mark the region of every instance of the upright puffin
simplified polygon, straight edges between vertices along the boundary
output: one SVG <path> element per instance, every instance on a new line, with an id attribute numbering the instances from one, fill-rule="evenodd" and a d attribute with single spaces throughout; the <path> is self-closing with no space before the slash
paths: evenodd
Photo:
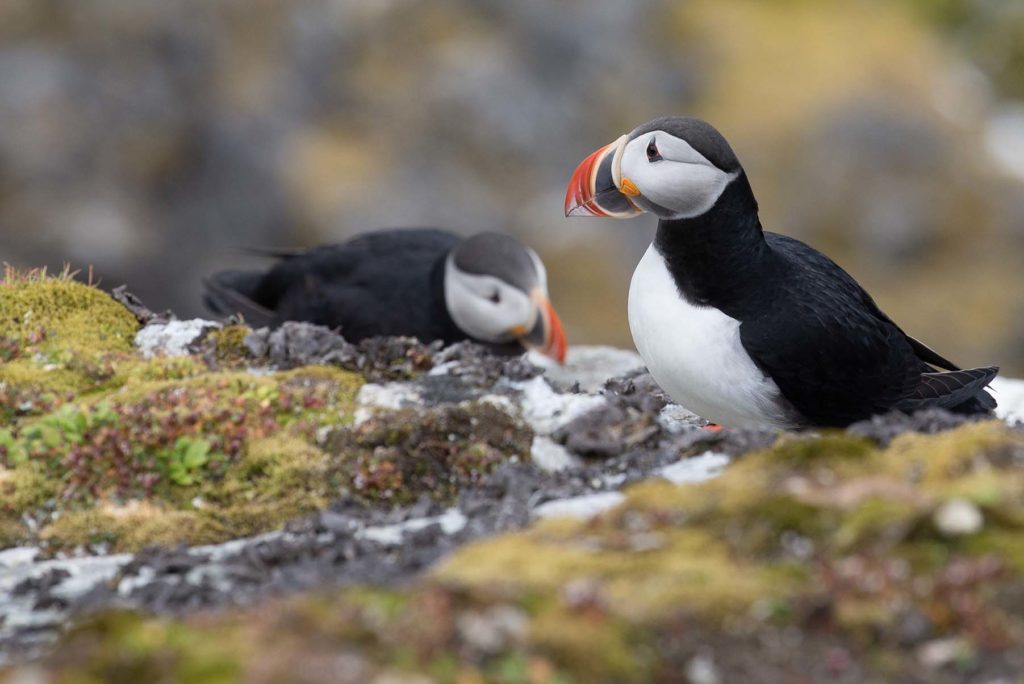
<path id="1" fill-rule="evenodd" d="M 464 239 L 452 233 L 434 229 L 396 229 L 363 234 L 345 242 L 296 252 L 268 252 L 279 261 L 267 271 L 220 271 L 204 281 L 206 306 L 222 316 L 240 312 L 253 326 L 276 326 L 286 321 L 305 321 L 340 329 L 344 337 L 353 343 L 372 336 L 399 335 L 416 337 L 425 342 L 440 340 L 447 344 L 471 338 L 504 352 L 532 348 L 563 363 L 567 344 L 562 325 L 548 298 L 546 269 L 536 253 L 505 234 L 481 233 Z"/>
<path id="2" fill-rule="evenodd" d="M 693 118 L 667 117 L 648 122 L 587 157 L 573 173 L 565 199 L 565 215 L 628 218 L 647 211 L 660 218 L 655 238 L 633 273 L 628 300 L 628 319 L 635 345 L 658 384 L 679 403 L 712 422 L 727 426 L 769 426 L 786 429 L 814 426 L 840 427 L 882 412 L 940 407 L 962 413 L 990 413 L 997 403 L 984 389 L 999 371 L 995 366 L 963 370 L 902 331 L 850 275 L 827 257 L 799 240 L 762 230 L 757 203 L 744 170 L 724 137 L 708 123 Z"/>

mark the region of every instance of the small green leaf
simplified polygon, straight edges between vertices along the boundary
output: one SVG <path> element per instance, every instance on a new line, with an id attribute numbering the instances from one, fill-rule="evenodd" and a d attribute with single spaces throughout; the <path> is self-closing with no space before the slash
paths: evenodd
<path id="1" fill-rule="evenodd" d="M 184 455 L 183 462 L 188 469 L 196 469 L 206 464 L 209 459 L 209 453 L 210 447 L 208 443 L 202 440 L 193 441 L 188 445 Z"/>

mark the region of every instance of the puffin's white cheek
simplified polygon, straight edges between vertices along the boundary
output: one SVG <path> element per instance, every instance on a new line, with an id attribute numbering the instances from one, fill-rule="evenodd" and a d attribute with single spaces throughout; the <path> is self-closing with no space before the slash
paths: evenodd
<path id="1" fill-rule="evenodd" d="M 697 216 L 709 210 L 716 202 L 733 176 L 725 173 L 716 167 L 699 164 L 668 162 L 655 163 L 638 173 L 637 184 L 646 198 L 655 203 L 673 211 L 681 218 Z"/>

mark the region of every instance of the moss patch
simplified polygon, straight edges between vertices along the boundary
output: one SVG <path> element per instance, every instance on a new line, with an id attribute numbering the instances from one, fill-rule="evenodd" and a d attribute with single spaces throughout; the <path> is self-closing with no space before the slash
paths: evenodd
<path id="1" fill-rule="evenodd" d="M 1024 493 L 1024 436 L 997 423 L 981 423 L 938 435 L 906 435 L 883 450 L 842 434 L 790 439 L 736 462 L 714 481 L 681 487 L 657 480 L 630 487 L 623 505 L 590 521 L 551 520 L 520 533 L 484 541 L 462 549 L 420 585 L 401 590 L 358 589 L 270 603 L 255 610 L 168 623 L 115 614 L 78 629 L 62 645 L 53 668 L 118 682 L 120 662 L 109 657 L 140 630 L 164 635 L 133 654 L 133 669 L 168 663 L 171 676 L 197 659 L 224 663 L 244 674 L 286 678 L 297 663 L 324 663 L 340 654 L 363 682 L 381 674 L 428 673 L 436 682 L 499 682 L 676 681 L 695 658 L 712 654 L 722 681 L 786 681 L 797 675 L 819 682 L 843 672 L 854 680 L 958 681 L 973 671 L 1012 671 L 1012 654 L 1024 646 L 1024 568 L 1018 565 Z M 983 512 L 983 527 L 973 533 L 949 534 L 934 521 L 938 509 L 953 496 L 968 499 Z M 930 639 L 954 639 L 960 655 L 943 670 L 921 664 L 920 645 Z M 216 643 L 216 653 L 179 645 L 196 641 Z M 323 462 L 312 452 L 304 460 L 315 471 Z M 332 681 L 333 670 L 310 681 Z M 907 617 L 924 626 L 911 632 Z"/>
<path id="2" fill-rule="evenodd" d="M 113 359 L 133 351 L 132 344 L 139 325 L 132 314 L 102 291 L 66 277 L 24 277 L 9 272 L 0 285 L 0 359 L 0 383 L 17 389 L 86 390 L 101 385 L 113 376 Z"/>
<path id="3" fill-rule="evenodd" d="M 61 514 L 43 527 L 39 536 L 56 548 L 103 542 L 125 550 L 153 543 L 209 543 L 277 528 L 286 520 L 322 507 L 335 494 L 337 483 L 326 478 L 329 457 L 314 444 L 320 427 L 347 423 L 358 379 L 342 371 L 314 368 L 258 377 L 242 373 L 208 373 L 191 379 L 133 384 L 91 402 L 65 404 L 52 413 L 21 425 L 0 448 L 12 474 L 10 487 L 20 497 L 8 508 L 11 518 L 34 508 Z"/>
<path id="4" fill-rule="evenodd" d="M 276 528 L 289 519 L 321 507 L 335 495 L 340 482 L 327 479 L 329 457 L 315 445 L 318 431 L 350 422 L 354 395 L 363 381 L 358 375 L 335 368 L 311 367 L 258 375 L 238 370 L 242 341 L 249 328 L 232 326 L 216 331 L 208 361 L 198 356 L 143 359 L 132 344 L 138 328 L 134 315 L 102 291 L 74 281 L 68 274 L 50 278 L 41 272 L 10 273 L 0 286 L 0 418 L 4 418 L 0 433 L 0 542 L 4 546 L 42 541 L 57 549 L 97 543 L 130 550 L 150 543 L 213 542 Z"/>
<path id="5" fill-rule="evenodd" d="M 837 620 L 881 630 L 911 604 L 926 614 L 939 612 L 943 596 L 914 596 L 913 583 L 940 584 L 953 566 L 973 569 L 957 590 L 969 598 L 942 608 L 944 629 L 988 641 L 988 626 L 1016 621 L 986 600 L 985 582 L 1005 579 L 1021 572 L 1024 501 L 1024 436 L 996 422 L 974 424 L 940 435 L 905 435 L 881 451 L 856 438 L 838 434 L 817 438 L 788 438 L 769 450 L 744 457 L 717 479 L 698 486 L 677 487 L 654 481 L 630 488 L 625 504 L 590 522 L 548 522 L 522 534 L 503 537 L 472 546 L 455 555 L 437 572 L 440 579 L 490 595 L 528 592 L 557 593 L 577 579 L 586 578 L 613 614 L 649 625 L 683 609 L 717 625 L 756 610 L 759 605 L 796 605 L 809 596 L 830 595 Z M 940 506 L 954 499 L 965 499 L 978 507 L 984 518 L 983 528 L 972 534 L 946 533 L 936 521 Z M 848 575 L 873 569 L 883 578 L 862 586 Z"/>
<path id="6" fill-rule="evenodd" d="M 237 367 L 244 366 L 252 361 L 251 354 L 244 342 L 252 330 L 249 326 L 241 324 L 234 324 L 214 329 L 207 333 L 202 345 L 209 348 L 213 358 L 218 364 L 230 367 Z"/>

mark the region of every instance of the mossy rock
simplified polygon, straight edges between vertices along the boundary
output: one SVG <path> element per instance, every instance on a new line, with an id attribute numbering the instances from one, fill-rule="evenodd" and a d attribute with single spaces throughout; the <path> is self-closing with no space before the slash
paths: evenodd
<path id="1" fill-rule="evenodd" d="M 350 424 L 355 394 L 363 381 L 359 375 L 333 367 L 309 367 L 257 375 L 242 370 L 241 347 L 248 327 L 230 326 L 217 331 L 211 365 L 199 356 L 143 358 L 133 345 L 138 325 L 130 311 L 101 291 L 63 276 L 49 277 L 40 272 L 17 274 L 9 271 L 0 288 L 0 417 L 6 418 L 0 432 L 0 545 L 42 542 L 57 550 L 98 543 L 122 550 L 153 544 L 216 542 L 278 528 L 287 520 L 323 507 L 337 492 L 340 483 L 327 478 L 330 457 L 315 444 L 319 430 Z"/>
<path id="2" fill-rule="evenodd" d="M 182 381 L 164 381 L 128 386 L 94 403 L 70 404 L 21 427 L 8 449 L 10 490 L 16 495 L 5 508 L 14 516 L 40 509 L 61 514 L 43 526 L 39 537 L 56 549 L 103 542 L 117 549 L 136 549 L 148 544 L 210 543 L 278 528 L 287 520 L 323 507 L 334 496 L 336 485 L 326 478 L 330 458 L 314 444 L 318 429 L 350 422 L 353 397 L 360 381 L 347 372 L 312 367 L 259 377 L 241 373 L 207 374 Z"/>
<path id="3" fill-rule="evenodd" d="M 701 485 L 678 487 L 657 480 L 631 487 L 622 506 L 588 522 L 550 521 L 523 533 L 481 542 L 454 555 L 436 573 L 440 580 L 490 596 L 529 593 L 555 594 L 577 578 L 589 578 L 610 612 L 636 622 L 653 623 L 682 609 L 717 625 L 745 614 L 764 603 L 797 603 L 807 595 L 835 595 L 839 581 L 824 570 L 848 563 L 866 566 L 896 564 L 918 581 L 935 582 L 955 561 L 970 564 L 990 555 L 1004 572 L 1019 573 L 1024 569 L 1024 525 L 1024 435 L 997 422 L 971 424 L 939 435 L 907 434 L 885 449 L 873 448 L 859 438 L 837 434 L 816 438 L 787 438 L 771 449 L 745 456 L 717 478 Z M 940 506 L 956 498 L 977 507 L 985 521 L 979 530 L 945 532 L 935 521 Z M 882 625 L 893 618 L 894 603 L 868 591 L 861 595 L 839 593 L 836 610 L 876 616 Z M 951 616 L 950 627 L 969 628 L 972 615 Z M 982 600 L 986 593 L 981 582 L 964 590 Z M 903 600 L 913 602 L 907 577 L 902 578 Z M 882 605 L 883 612 L 860 610 L 868 605 Z M 920 609 L 932 609 L 926 596 Z M 996 616 L 1000 606 L 985 605 Z"/>
<path id="4" fill-rule="evenodd" d="M 136 326 L 128 314 L 124 338 L 104 348 L 91 339 L 83 348 L 102 349 L 103 377 L 70 364 L 35 367 L 40 355 L 15 359 L 5 367 L 22 362 L 30 377 L 10 397 L 19 407 L 9 428 L 0 430 L 0 465 L 6 468 L 7 498 L 0 513 L 5 521 L 4 544 L 43 542 L 53 551 L 95 544 L 118 550 L 132 550 L 148 544 L 211 543 L 279 528 L 286 520 L 318 510 L 345 492 L 374 503 L 409 503 L 423 494 L 448 503 L 462 487 L 479 481 L 500 462 L 528 458 L 532 433 L 526 425 L 485 403 L 385 414 L 349 431 L 355 394 L 363 380 L 359 375 L 327 365 L 256 374 L 246 371 L 245 326 L 230 326 L 210 332 L 194 356 L 144 358 L 130 346 Z M 17 284 L 26 288 L 68 288 L 125 316 L 124 308 L 99 291 L 75 283 L 44 280 Z M 25 513 L 38 522 L 38 533 L 17 522 Z M 61 354 L 61 337 L 47 333 L 42 338 Z M 325 447 L 318 442 L 325 432 L 333 435 Z"/>
<path id="5" fill-rule="evenodd" d="M 962 653 L 951 668 L 978 668 L 1024 646 L 1024 567 L 1020 566 L 1024 479 L 1024 434 L 996 422 L 972 424 L 938 435 L 904 435 L 883 450 L 846 434 L 788 438 L 771 448 L 741 458 L 716 479 L 695 486 L 649 481 L 630 488 L 622 505 L 589 521 L 548 520 L 526 531 L 475 543 L 458 551 L 421 584 L 403 589 L 356 589 L 268 603 L 248 611 L 171 622 L 115 613 L 72 631 L 50 668 L 117 682 L 125 661 L 114 658 L 141 633 L 161 635 L 131 653 L 133 673 L 164 663 L 171 678 L 198 663 L 219 662 L 235 673 L 287 678 L 290 668 L 343 654 L 360 679 L 428 673 L 436 682 L 507 682 L 676 681 L 693 660 L 712 650 L 722 681 L 777 681 L 778 672 L 814 673 L 814 682 L 832 676 L 829 663 L 839 651 L 862 679 L 953 682 L 966 670 L 929 670 L 900 625 L 908 611 L 926 622 L 928 638 L 955 640 Z M 971 502 L 983 512 L 983 527 L 968 533 L 946 534 L 934 523 L 935 511 L 952 496 Z M 323 672 L 309 681 L 334 681 Z M 192 650 L 198 641 L 217 645 Z"/>
<path id="6" fill-rule="evenodd" d="M 55 391 L 83 391 L 103 384 L 114 375 L 113 364 L 119 357 L 133 353 L 133 340 L 139 326 L 135 318 L 127 309 L 101 290 L 75 281 L 68 277 L 20 277 L 9 272 L 7 278 L 0 283 L 0 338 L 6 353 L 0 368 L 0 382 L 13 387 Z"/>

